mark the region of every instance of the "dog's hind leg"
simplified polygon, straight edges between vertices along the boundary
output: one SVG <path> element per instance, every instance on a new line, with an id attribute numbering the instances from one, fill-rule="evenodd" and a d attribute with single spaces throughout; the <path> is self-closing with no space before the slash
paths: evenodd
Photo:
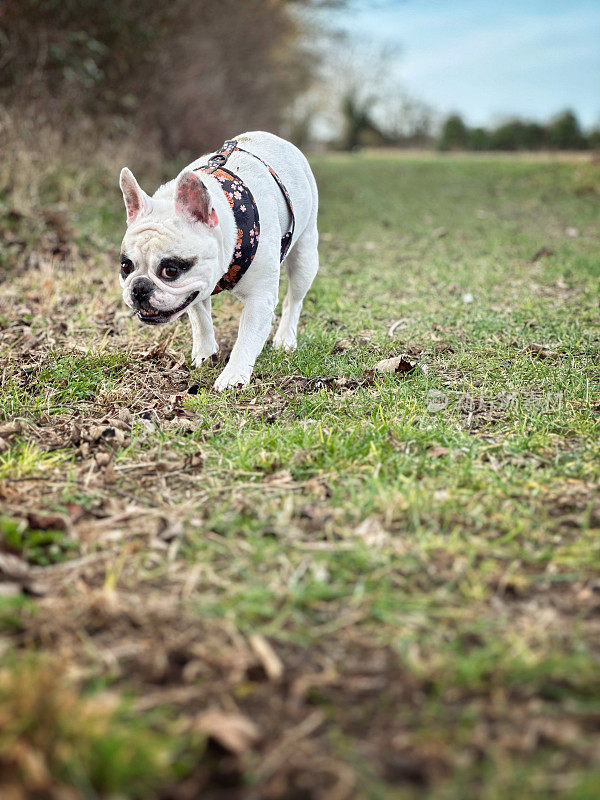
<path id="1" fill-rule="evenodd" d="M 289 287 L 283 303 L 281 320 L 273 340 L 273 346 L 287 350 L 295 350 L 297 343 L 297 328 L 304 298 L 311 286 L 319 268 L 318 243 L 318 232 L 315 220 L 302 234 L 285 260 L 285 264 L 289 280 Z"/>

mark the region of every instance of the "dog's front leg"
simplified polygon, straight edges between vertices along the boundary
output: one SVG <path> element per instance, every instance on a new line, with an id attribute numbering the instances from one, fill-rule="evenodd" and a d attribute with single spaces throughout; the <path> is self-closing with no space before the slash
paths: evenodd
<path id="1" fill-rule="evenodd" d="M 218 351 L 218 345 L 215 338 L 211 312 L 211 297 L 194 305 L 188 310 L 188 314 L 191 324 L 193 341 L 192 350 L 192 365 L 199 368 L 203 362 Z"/>
<path id="2" fill-rule="evenodd" d="M 274 321 L 274 311 L 276 303 L 276 296 L 274 292 L 272 297 L 250 297 L 243 301 L 244 305 L 240 321 L 238 336 L 227 365 L 214 384 L 216 390 L 221 391 L 230 386 L 248 385 L 256 359 L 264 347 Z"/>

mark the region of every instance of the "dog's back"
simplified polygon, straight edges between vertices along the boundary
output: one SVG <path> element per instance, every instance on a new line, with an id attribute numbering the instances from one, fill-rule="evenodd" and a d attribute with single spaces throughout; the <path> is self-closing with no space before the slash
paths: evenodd
<path id="1" fill-rule="evenodd" d="M 241 150 L 255 155 L 273 169 L 287 189 L 293 203 L 296 227 L 294 241 L 298 239 L 308 226 L 316 223 L 318 207 L 318 190 L 311 168 L 304 154 L 293 144 L 271 133 L 260 131 L 251 131 L 233 137 Z M 240 175 L 258 197 L 264 196 L 270 190 L 276 198 L 280 226 L 283 233 L 287 229 L 289 221 L 289 211 L 279 188 L 263 164 L 256 159 L 249 158 L 247 153 L 235 151 L 228 157 L 227 168 Z M 200 157 L 185 169 L 187 170 L 205 164 L 214 153 Z"/>

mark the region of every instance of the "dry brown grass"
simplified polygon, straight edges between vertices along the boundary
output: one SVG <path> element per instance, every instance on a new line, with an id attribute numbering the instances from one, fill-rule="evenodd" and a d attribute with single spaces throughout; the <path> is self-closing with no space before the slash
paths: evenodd
<path id="1" fill-rule="evenodd" d="M 144 145 L 141 149 L 137 143 L 135 129 L 119 118 L 94 120 L 88 117 L 75 118 L 61 130 L 55 122 L 37 114 L 36 108 L 13 106 L 9 108 L 0 104 L 0 140 L 2 144 L 0 163 L 0 197 L 8 210 L 26 215 L 52 209 L 56 212 L 56 206 L 71 205 L 71 210 L 84 204 L 90 185 L 101 175 L 118 176 L 118 168 L 130 162 L 142 174 L 155 172 L 162 159 L 156 139 L 150 134 L 144 138 Z"/>

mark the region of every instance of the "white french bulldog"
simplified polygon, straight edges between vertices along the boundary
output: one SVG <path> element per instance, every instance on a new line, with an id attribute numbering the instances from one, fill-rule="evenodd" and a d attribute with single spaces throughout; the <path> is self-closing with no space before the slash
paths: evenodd
<path id="1" fill-rule="evenodd" d="M 226 288 L 244 303 L 237 339 L 227 365 L 214 383 L 217 390 L 248 384 L 256 360 L 270 334 L 277 302 L 281 260 L 284 256 L 290 284 L 283 305 L 282 318 L 273 340 L 274 347 L 296 349 L 298 322 L 304 298 L 318 270 L 317 187 L 306 157 L 292 144 L 267 132 L 250 132 L 226 143 L 221 151 L 201 157 L 185 168 L 175 179 L 160 187 L 152 197 L 143 192 L 129 168 L 121 170 L 120 183 L 127 212 L 127 230 L 121 246 L 121 282 L 125 304 L 136 311 L 141 322 L 152 324 L 166 323 L 187 312 L 192 325 L 192 364 L 197 367 L 218 350 L 211 317 L 211 295 Z"/>

